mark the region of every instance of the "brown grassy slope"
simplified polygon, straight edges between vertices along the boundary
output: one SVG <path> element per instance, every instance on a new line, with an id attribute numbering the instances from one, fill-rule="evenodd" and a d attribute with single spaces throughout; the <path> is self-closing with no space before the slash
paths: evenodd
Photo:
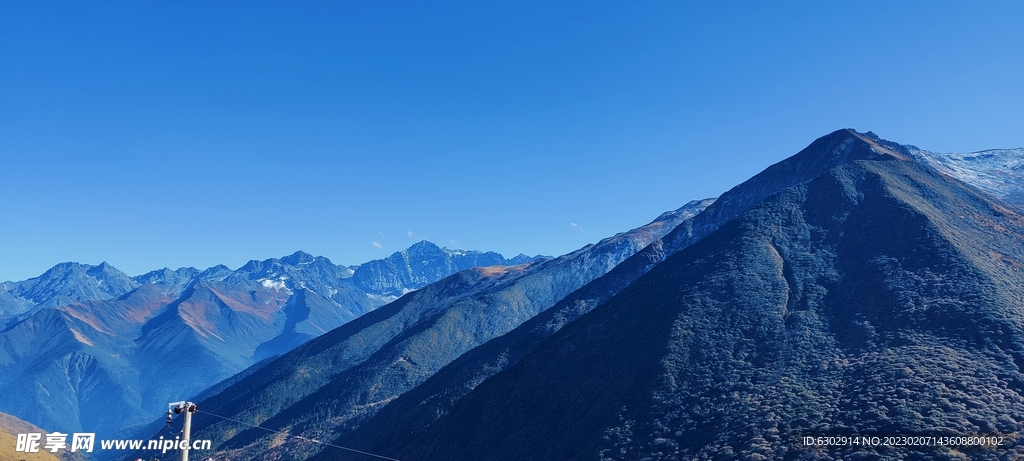
<path id="1" fill-rule="evenodd" d="M 49 452 L 29 453 L 15 452 L 17 433 L 25 433 L 36 432 L 43 433 L 45 431 L 31 424 L 4 413 L 0 413 L 0 460 L 5 461 L 56 461 L 59 459 Z"/>

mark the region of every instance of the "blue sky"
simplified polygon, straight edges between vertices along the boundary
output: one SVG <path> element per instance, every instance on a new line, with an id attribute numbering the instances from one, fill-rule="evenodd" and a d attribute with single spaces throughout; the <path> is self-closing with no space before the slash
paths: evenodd
<path id="1" fill-rule="evenodd" d="M 1024 146 L 1024 3 L 1014 2 L 688 2 L 294 2 L 1 2 L 0 14 L 0 281 L 32 278 L 59 261 L 108 262 L 132 275 L 163 267 L 229 265 L 288 254 L 299 249 L 348 265 L 385 256 L 423 238 L 445 246 L 530 254 L 561 254 L 646 222 L 693 199 L 715 196 L 836 128 L 851 127 L 931 150 L 956 152 Z"/>

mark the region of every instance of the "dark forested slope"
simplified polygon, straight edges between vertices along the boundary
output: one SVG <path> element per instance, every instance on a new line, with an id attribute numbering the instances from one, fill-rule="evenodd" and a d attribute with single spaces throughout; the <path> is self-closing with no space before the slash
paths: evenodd
<path id="1" fill-rule="evenodd" d="M 511 332 L 468 352 L 438 372 L 424 383 L 388 404 L 371 420 L 355 431 L 341 434 L 336 443 L 372 447 L 382 450 L 415 438 L 417 433 L 444 415 L 465 395 L 489 377 L 513 365 L 545 339 L 590 310 L 609 299 L 671 254 L 699 240 L 749 209 L 765 198 L 788 187 L 813 179 L 840 165 L 857 160 L 906 158 L 904 147 L 878 138 L 872 134 L 863 134 L 845 128 L 819 138 L 798 153 L 775 164 L 725 193 L 704 211 L 692 219 L 684 221 L 673 231 L 626 260 L 607 274 L 595 280 L 563 299 L 552 308 L 538 315 Z"/>
<path id="2" fill-rule="evenodd" d="M 372 447 L 399 459 L 825 459 L 878 458 L 956 459 L 960 457 L 1014 459 L 1024 419 L 1024 221 L 1019 215 L 964 184 L 897 155 L 844 164 L 815 179 L 774 194 L 697 243 L 679 251 L 603 305 L 557 332 L 515 365 L 481 383 L 442 418 L 400 444 Z M 1001 448 L 830 449 L 802 447 L 801 436 L 832 435 L 1004 435 L 1009 441 Z"/>

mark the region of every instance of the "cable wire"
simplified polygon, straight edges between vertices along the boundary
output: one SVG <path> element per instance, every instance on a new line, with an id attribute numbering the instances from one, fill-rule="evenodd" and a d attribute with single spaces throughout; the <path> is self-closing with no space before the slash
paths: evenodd
<path id="1" fill-rule="evenodd" d="M 171 430 L 170 424 L 165 424 L 161 431 L 165 429 L 166 429 L 169 434 L 175 436 L 181 435 L 184 431 L 184 427 L 183 427 L 176 433 Z"/>
<path id="2" fill-rule="evenodd" d="M 197 412 L 205 414 L 226 420 L 264 430 L 273 433 L 284 434 L 285 436 L 307 441 L 356 453 L 391 461 L 400 461 L 396 459 L 384 456 L 337 445 L 305 437 L 290 434 L 284 431 L 275 430 L 215 414 L 202 410 L 197 410 Z"/>

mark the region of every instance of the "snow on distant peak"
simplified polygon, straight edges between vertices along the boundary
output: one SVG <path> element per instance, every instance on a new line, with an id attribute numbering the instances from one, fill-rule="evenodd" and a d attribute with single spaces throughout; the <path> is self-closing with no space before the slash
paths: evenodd
<path id="1" fill-rule="evenodd" d="M 267 279 L 260 279 L 259 281 L 264 288 L 282 291 L 290 291 L 286 285 L 285 281 L 288 279 L 284 276 L 280 276 L 277 280 Z"/>
<path id="2" fill-rule="evenodd" d="M 926 151 L 913 146 L 907 146 L 912 156 L 945 174 L 953 177 L 1013 204 L 1024 205 L 1024 149 L 998 149 L 967 153 L 938 153 Z"/>

